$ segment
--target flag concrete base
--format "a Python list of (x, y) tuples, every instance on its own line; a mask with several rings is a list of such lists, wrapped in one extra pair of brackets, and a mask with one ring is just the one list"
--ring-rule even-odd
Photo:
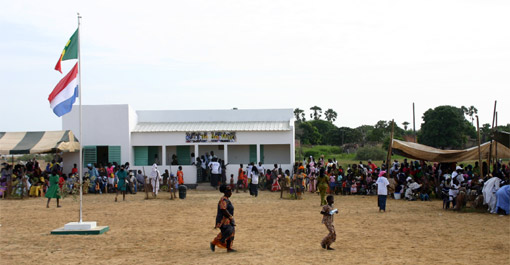
[(97, 226), (97, 222), (72, 222), (65, 224), (65, 226), (51, 231), (51, 234), (62, 235), (76, 234), (81, 235), (95, 235), (102, 234), (109, 230), (109, 226)]

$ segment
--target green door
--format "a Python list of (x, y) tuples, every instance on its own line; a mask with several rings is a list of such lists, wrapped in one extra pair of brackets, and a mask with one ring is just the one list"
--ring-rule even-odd
[(249, 152), (249, 156), (250, 154), (249, 159), (250, 159), (249, 163), (254, 162), (252, 163), (257, 163), (257, 154), (256, 145), (250, 145)]
[(97, 162), (97, 153), (96, 146), (84, 146), (83, 149), (83, 166), (86, 167), (88, 163), (89, 164), (93, 164)]
[(134, 162), (135, 166), (145, 166), (149, 165), (148, 162), (148, 147), (146, 146), (135, 146), (134, 149)]
[(190, 147), (192, 146), (176, 146), (176, 149), (177, 157), (179, 165), (190, 165), (191, 163), (191, 158)]
[(109, 146), (108, 149), (108, 161), (112, 162), (111, 163), (115, 162), (120, 165), (121, 163), (121, 147), (119, 146)]

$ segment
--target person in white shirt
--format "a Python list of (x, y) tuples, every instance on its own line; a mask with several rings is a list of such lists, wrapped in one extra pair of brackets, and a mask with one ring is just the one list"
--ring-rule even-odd
[(152, 189), (153, 197), (156, 197), (158, 193), (159, 189), (160, 182), (161, 178), (161, 175), (158, 169), (157, 170), (157, 165), (155, 162), (152, 167), (152, 171), (150, 177), (150, 182), (152, 186)]
[(251, 183), (251, 195), (255, 196), (256, 198), (258, 195), (258, 189), (259, 177), (259, 173), (257, 167), (253, 166), (251, 172), (250, 171)]
[[(265, 174), (266, 172), (265, 168), (262, 164), (262, 162), (259, 162), (257, 168), (257, 169), (259, 173), (259, 181), (261, 181), (262, 186), (265, 186), (262, 188), (267, 188), (267, 183), (265, 178)], [(269, 191), (270, 189), (270, 184), (269, 186)]]
[(251, 173), (253, 166), (254, 168), (254, 163), (252, 162), (248, 164), (246, 170), (247, 179), (248, 183), (248, 189), (250, 193), (250, 195), (253, 195), (253, 191), (251, 187), (252, 186), (251, 179)]
[(496, 192), (499, 190), (500, 186), (501, 179), (496, 176), (495, 176), (493, 177), (492, 177), (484, 183), (484, 186), (482, 190), (484, 200), (484, 204), (487, 204), (489, 212), (493, 214), (497, 212), (496, 203)]
[(457, 179), (459, 183), (461, 186), (464, 181), (465, 180), (463, 176), (463, 168), (459, 166), (457, 166), (455, 171), (452, 172), (452, 178)]
[(217, 158), (213, 157), (211, 161), (208, 166), (211, 170), (211, 186), (215, 187), (217, 190), (218, 184), (219, 179), (220, 181), (221, 173), (221, 166)]
[(452, 207), (455, 208), (456, 204), (456, 199), (459, 193), (459, 189), (460, 185), (459, 181), (455, 178), (452, 178), (451, 187), (450, 185), (449, 194), (449, 201), (452, 202)]
[(413, 192), (421, 187), (421, 185), (415, 182), (414, 181), (411, 177), (408, 177), (407, 179), (408, 185), (407, 183), (407, 188), (405, 192), (405, 198), (409, 200), (415, 200), (413, 197)]
[(389, 184), (388, 180), (385, 176), (386, 172), (384, 171), (380, 171), (379, 176), (376, 182), (377, 187), (378, 201), (379, 213), (381, 210), (385, 213), (386, 206), (386, 202), (388, 193), (388, 189), (387, 188)]

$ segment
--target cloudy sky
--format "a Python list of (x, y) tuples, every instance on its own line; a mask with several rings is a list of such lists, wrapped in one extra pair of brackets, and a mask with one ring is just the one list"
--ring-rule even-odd
[[(81, 40), (83, 104), (130, 104), (135, 110), (169, 109), (219, 109), (300, 108), (308, 111), (314, 104), (324, 109), (332, 108), (339, 114), (335, 125), (353, 127), (394, 119), (399, 124), (405, 121), (412, 122), (412, 102), (416, 104), (417, 127), (425, 110), (441, 105), (472, 106), (478, 108), (481, 123), (491, 123), (494, 100), (498, 100), (499, 124), (510, 123), (510, 29), (510, 0), (434, 0), (284, 1), (274, 0), (240, 1), (195, 0), (185, 1), (34, 1), (3, 1), (0, 11), (0, 89), (2, 100), (0, 131), (61, 130), (61, 119), (54, 115), (46, 98), (63, 75), (53, 69), (65, 44), (77, 27), (77, 11), (82, 15)], [(62, 66), (65, 75), (75, 63), (66, 60)]]

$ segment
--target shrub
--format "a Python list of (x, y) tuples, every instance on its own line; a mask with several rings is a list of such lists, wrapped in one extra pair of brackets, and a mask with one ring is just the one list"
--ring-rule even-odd
[(385, 160), (386, 158), (386, 152), (384, 151), (379, 147), (366, 146), (358, 149), (356, 155), (356, 160), (369, 160), (367, 159), (376, 160)]
[(311, 149), (312, 150), (308, 150), (304, 153), (304, 157), (307, 158), (311, 156), (314, 156), (312, 157), (316, 158), (320, 156), (320, 151)]

